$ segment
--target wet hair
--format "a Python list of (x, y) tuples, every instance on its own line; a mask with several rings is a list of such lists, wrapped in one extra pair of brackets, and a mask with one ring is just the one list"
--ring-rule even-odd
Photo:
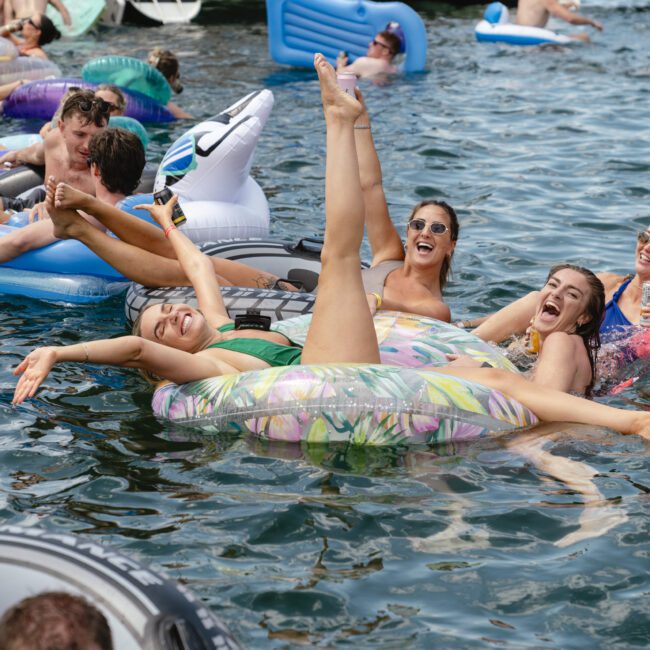
[[(177, 57), (171, 51), (161, 48), (155, 48), (148, 54), (147, 63), (161, 72), (168, 81), (175, 93), (182, 93), (183, 87), (179, 80), (180, 74), (180, 65)], [(172, 83), (170, 79), (176, 76), (176, 80)]]
[(51, 123), (53, 128), (58, 126), (58, 122), (61, 118), (63, 107), (68, 98), (84, 89), (78, 86), (73, 85), (67, 87), (65, 94), (62, 96), (56, 111), (52, 118)]
[(590, 397), (595, 380), (597, 355), (601, 346), (600, 333), (600, 327), (605, 314), (605, 292), (603, 284), (597, 276), (590, 270), (573, 264), (564, 263), (553, 266), (550, 270), (545, 283), (559, 271), (566, 269), (572, 270), (579, 273), (585, 277), (590, 289), (589, 297), (585, 311), (589, 318), (587, 322), (580, 325), (576, 324), (574, 333), (581, 337), (586, 348), (592, 373), (591, 380), (585, 391), (586, 397)]
[(402, 44), (400, 38), (396, 35), (390, 31), (385, 30), (378, 33), (377, 35), (383, 38), (390, 49), (391, 55), (394, 56), (399, 52)]
[(96, 164), (99, 169), (102, 182), (109, 192), (127, 195), (133, 194), (139, 183), (145, 164), (145, 151), (139, 138), (133, 133), (121, 128), (107, 128), (91, 136), (89, 144), (89, 161)]
[[(424, 200), (417, 204), (412, 210), (408, 219), (409, 222), (416, 217), (417, 212), (424, 207), (431, 205), (442, 208), (448, 216), (450, 224), (449, 225), (451, 241), (457, 241), (459, 234), (459, 221), (456, 213), (452, 206), (443, 201), (435, 200)], [(453, 250), (443, 261), (440, 271), (439, 282), (441, 291), (446, 287), (451, 270), (451, 263), (453, 255)]]
[(93, 89), (80, 89), (68, 97), (64, 103), (61, 112), (61, 120), (65, 120), (65, 118), (76, 114), (80, 117), (84, 124), (88, 124), (92, 123), (99, 127), (103, 127), (107, 124), (109, 116), (107, 112), (100, 110), (101, 106), (100, 101), (105, 105), (106, 103), (95, 97)]
[(0, 620), (0, 649), (5, 650), (74, 650), (96, 646), (102, 650), (112, 650), (113, 646), (110, 628), (106, 619), (100, 611), (83, 597), (63, 592), (46, 592), (22, 600), (7, 611)]
[(48, 44), (54, 40), (61, 38), (61, 32), (56, 27), (49, 17), (44, 14), (40, 14), (40, 28), (35, 28), (40, 30), (40, 34), (38, 44), (40, 46)]
[[(141, 338), (144, 338), (142, 334), (142, 321), (144, 314), (155, 305), (150, 305), (140, 313), (133, 324), (131, 332), (133, 336), (137, 336)], [(153, 385), (154, 385), (163, 380), (163, 378), (148, 370), (143, 368), (137, 368), (138, 372), (144, 380)]]
[(95, 92), (104, 90), (112, 93), (116, 96), (117, 100), (115, 104), (116, 109), (120, 110), (120, 114), (123, 114), (126, 108), (127, 103), (126, 98), (122, 90), (117, 86), (113, 84), (104, 83), (99, 85), (95, 90)]

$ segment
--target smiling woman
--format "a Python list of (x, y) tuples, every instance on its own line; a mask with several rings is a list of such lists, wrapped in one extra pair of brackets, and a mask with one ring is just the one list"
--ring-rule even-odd
[(599, 330), (604, 314), (605, 296), (603, 284), (589, 269), (568, 264), (561, 264), (552, 268), (541, 291), (530, 294), (525, 298), (509, 305), (490, 317), (473, 332), (482, 339), (499, 343), (513, 335), (525, 333), (527, 351), (537, 356), (532, 372), (532, 381), (538, 384), (569, 392), (589, 394), (594, 383), (596, 359), (600, 344)]

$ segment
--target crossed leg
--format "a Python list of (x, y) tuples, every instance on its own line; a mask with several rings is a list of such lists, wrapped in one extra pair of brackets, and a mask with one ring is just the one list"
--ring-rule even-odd
[[(56, 184), (55, 179), (49, 178), (47, 185), (48, 200), (53, 206), (50, 211), (56, 234), (61, 239), (76, 238), (125, 276), (134, 281), (151, 287), (176, 286), (189, 286), (190, 282), (176, 259), (172, 248), (160, 228), (63, 183)], [(235, 261), (212, 257), (211, 261), (220, 284), (264, 288), (273, 287), (279, 279), (275, 275)], [(92, 215), (120, 239), (110, 237), (95, 228), (89, 228), (79, 220), (78, 209)], [(283, 283), (281, 289), (296, 290), (292, 284)]]

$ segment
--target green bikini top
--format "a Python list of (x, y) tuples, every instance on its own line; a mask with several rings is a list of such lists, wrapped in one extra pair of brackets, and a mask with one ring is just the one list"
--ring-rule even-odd
[[(254, 338), (241, 338), (220, 341), (209, 345), (207, 349), (214, 348), (218, 348), (247, 354), (263, 361), (272, 367), (299, 365), (301, 360), (302, 348), (280, 344), (262, 339)], [(234, 331), (234, 323), (229, 323), (216, 329), (220, 332)]]

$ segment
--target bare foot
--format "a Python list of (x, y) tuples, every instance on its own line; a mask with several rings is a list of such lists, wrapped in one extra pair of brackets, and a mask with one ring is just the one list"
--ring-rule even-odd
[(80, 216), (76, 210), (51, 206), (48, 206), (49, 213), (54, 227), (53, 232), (57, 238), (62, 239), (78, 238), (84, 227), (87, 226), (92, 227), (87, 221)]
[(56, 208), (86, 209), (86, 200), (89, 195), (63, 182), (59, 182), (56, 186), (55, 197), (54, 199)]
[(338, 85), (335, 71), (322, 54), (316, 54), (314, 58), (314, 65), (319, 78), (324, 113), (327, 120), (332, 119), (353, 124), (361, 112), (363, 107), (359, 101), (343, 91)]

